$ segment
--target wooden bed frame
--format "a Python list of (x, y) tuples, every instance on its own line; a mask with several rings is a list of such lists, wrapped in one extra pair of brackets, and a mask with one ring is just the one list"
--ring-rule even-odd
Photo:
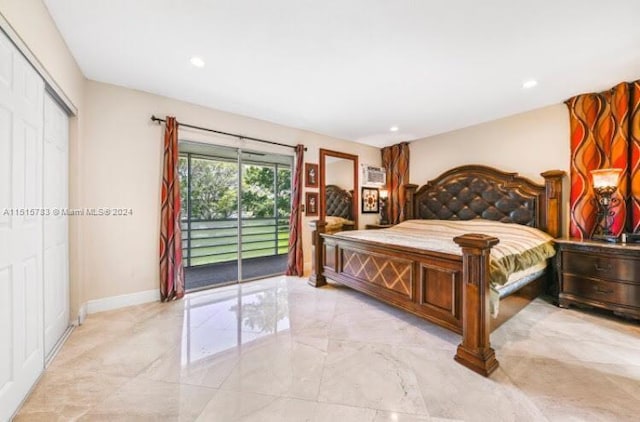
[[(308, 282), (316, 288), (325, 285), (327, 278), (341, 283), (424, 318), (446, 328), (462, 334), (462, 341), (457, 350), (454, 360), (487, 377), (499, 366), (490, 344), (491, 321), (489, 303), (490, 296), (489, 269), (490, 250), (500, 240), (481, 234), (466, 234), (452, 239), (462, 248), (462, 256), (453, 255), (362, 240), (341, 238), (324, 233), (325, 223), (318, 220), (312, 237), (313, 249), (312, 271)], [(407, 194), (406, 219), (469, 219), (478, 217), (533, 226), (545, 231), (555, 238), (561, 236), (563, 171), (555, 170), (542, 173), (546, 183), (540, 185), (518, 175), (483, 166), (472, 165), (453, 168), (418, 189), (416, 185), (405, 185)], [(544, 286), (548, 274), (553, 273), (550, 266), (545, 274), (531, 285)], [(534, 290), (533, 298), (540, 292)]]
[(326, 216), (332, 216), (341, 217), (351, 221), (348, 223), (343, 223), (339, 229), (334, 231), (355, 230), (355, 223), (353, 217), (353, 191), (348, 191), (336, 185), (327, 185), (325, 189), (325, 196), (323, 204)]

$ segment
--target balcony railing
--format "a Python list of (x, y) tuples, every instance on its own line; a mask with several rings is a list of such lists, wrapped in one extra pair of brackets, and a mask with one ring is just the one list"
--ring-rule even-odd
[[(210, 264), (233, 261), (238, 260), (238, 221), (235, 217), (228, 219), (200, 220), (193, 219), (181, 221), (183, 258), (185, 266), (189, 267)], [(289, 229), (288, 218), (242, 218), (240, 222), (241, 238), (241, 259), (286, 254), (288, 251)]]

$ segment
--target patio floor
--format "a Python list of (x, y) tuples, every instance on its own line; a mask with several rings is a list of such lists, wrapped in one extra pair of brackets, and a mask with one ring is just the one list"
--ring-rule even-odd
[[(187, 290), (200, 289), (206, 287), (214, 287), (217, 285), (227, 284), (238, 280), (238, 265), (236, 261), (189, 267), (185, 267), (185, 282)], [(287, 262), (287, 254), (264, 257), (245, 259), (242, 260), (242, 279), (246, 280), (276, 275), (284, 274)]]

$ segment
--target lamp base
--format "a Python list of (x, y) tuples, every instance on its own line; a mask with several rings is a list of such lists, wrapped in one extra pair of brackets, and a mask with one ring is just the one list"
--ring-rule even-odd
[(608, 235), (596, 234), (592, 236), (591, 237), (592, 240), (603, 241), (614, 243), (616, 243), (620, 242), (620, 238), (618, 236), (612, 235)]

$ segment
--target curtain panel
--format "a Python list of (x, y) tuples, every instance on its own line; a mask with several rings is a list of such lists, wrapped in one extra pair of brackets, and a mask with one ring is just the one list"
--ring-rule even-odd
[(640, 114), (639, 110), (640, 94), (640, 80), (632, 83), (620, 83), (606, 92), (582, 94), (565, 101), (570, 113), (571, 182), (570, 205), (570, 236), (582, 239), (589, 239), (596, 227), (596, 205), (594, 192), (592, 187), (590, 171), (605, 168), (620, 168), (622, 172), (616, 197), (621, 201), (614, 211), (611, 230), (616, 237), (623, 232), (637, 230), (640, 226)]
[(629, 125), (630, 129), (629, 138), (629, 188), (628, 211), (629, 220), (627, 229), (631, 232), (640, 232), (640, 80), (630, 83), (630, 90), (632, 94), (630, 98), (630, 114)]
[(178, 140), (178, 125), (175, 118), (167, 116), (166, 120), (164, 140), (164, 160), (162, 181), (161, 204), (160, 251), (160, 294), (162, 302), (183, 298), (185, 289), (184, 272), (182, 262), (182, 248), (180, 220), (181, 203), (178, 167), (179, 163)]
[(405, 219), (406, 194), (405, 193), (404, 185), (409, 183), (409, 160), (410, 156), (409, 149), (409, 144), (406, 142), (390, 146), (382, 149), (382, 165), (386, 170), (388, 197), (388, 201), (387, 206), (389, 222), (392, 224), (397, 224)]
[(295, 165), (292, 184), (291, 207), (291, 212), (289, 222), (289, 240), (288, 257), (286, 275), (303, 276), (304, 268), (302, 241), (302, 217), (301, 213), (303, 169), (304, 153), (304, 145), (297, 145), (295, 148)]

